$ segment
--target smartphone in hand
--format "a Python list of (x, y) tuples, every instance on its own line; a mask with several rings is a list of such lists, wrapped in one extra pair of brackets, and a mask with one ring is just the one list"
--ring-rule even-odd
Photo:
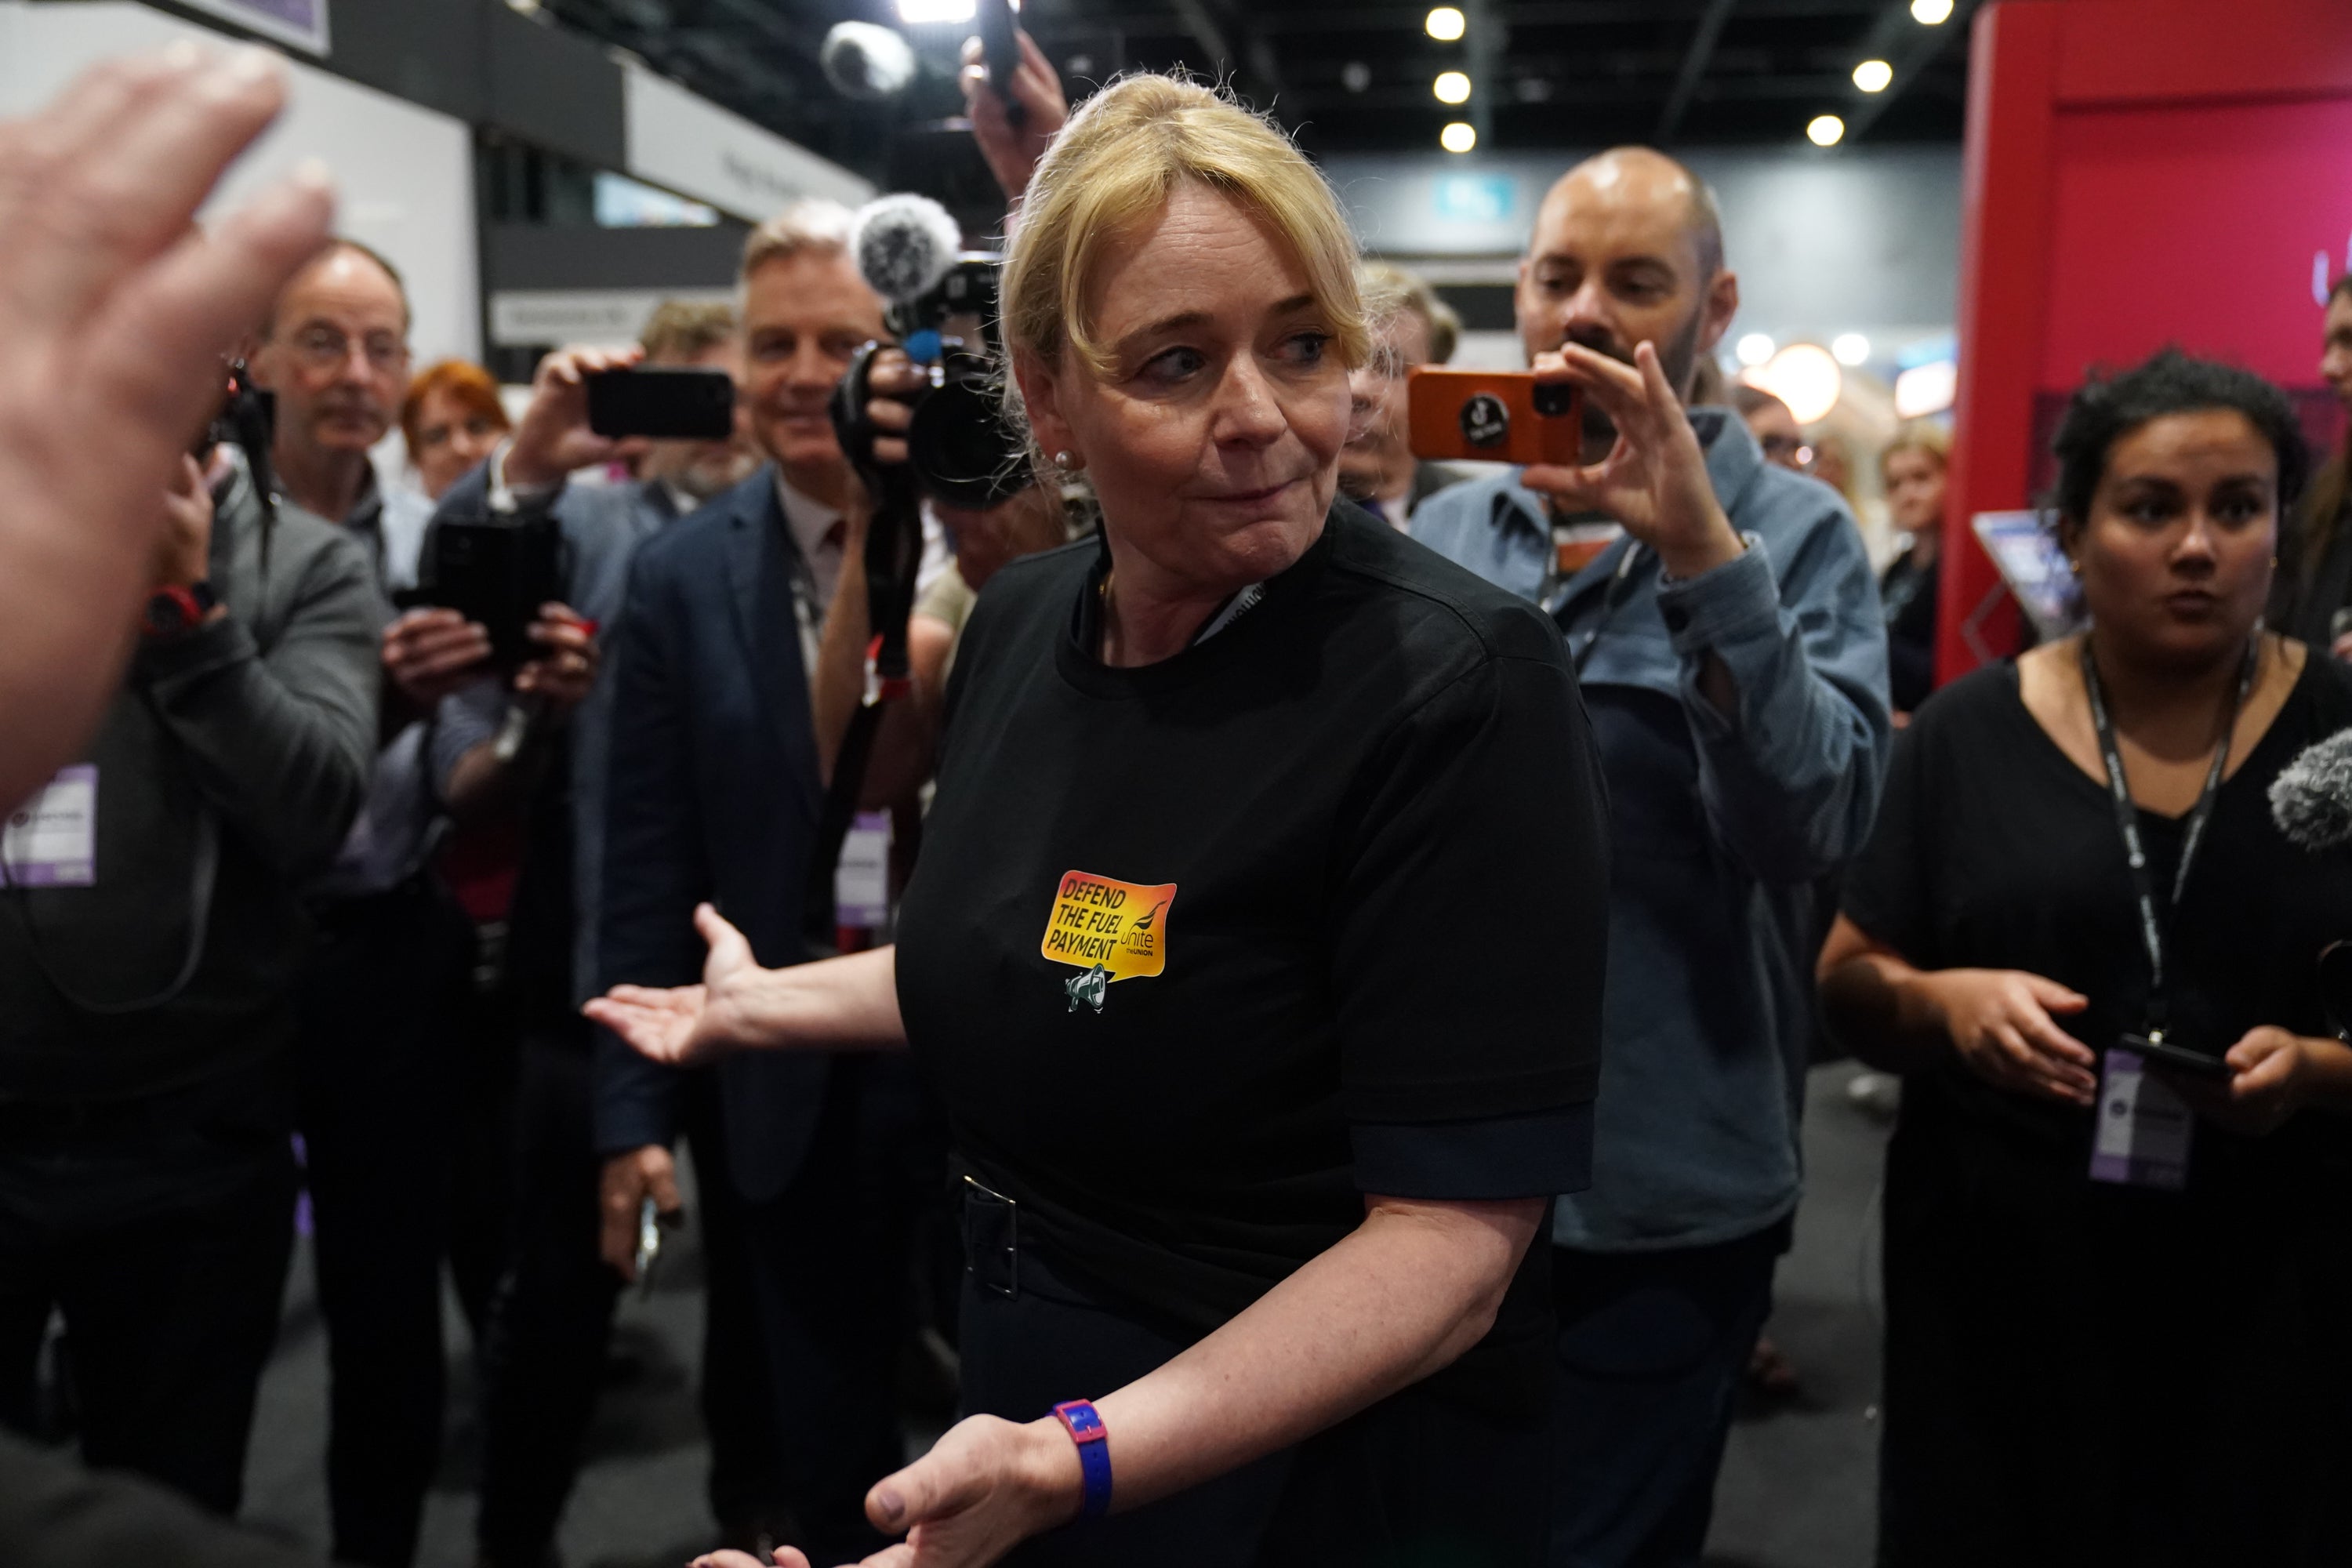
[(734, 380), (723, 371), (693, 368), (637, 366), (594, 373), (585, 378), (590, 429), (598, 436), (614, 439), (635, 437), (661, 439), (724, 440), (734, 432)]

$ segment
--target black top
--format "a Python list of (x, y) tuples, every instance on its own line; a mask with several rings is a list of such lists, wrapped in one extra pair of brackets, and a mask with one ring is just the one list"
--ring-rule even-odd
[[(1539, 613), (1342, 502), (1315, 545), (1232, 624), (1176, 657), (1139, 669), (1104, 667), (1093, 649), (1099, 552), (1091, 541), (1009, 565), (982, 596), (955, 662), (934, 807), (898, 928), (898, 985), (909, 1041), (936, 1072), (973, 1174), (1021, 1202), (1021, 1241), (1125, 1310), (1188, 1335), (1213, 1330), (1361, 1222), (1363, 1194), (1459, 1201), (1553, 1194), (1586, 1184), (1599, 1052), (1607, 876), (1601, 785), (1581, 702), (1558, 633)], [(1492, 1337), (1541, 1352), (1543, 1303), (1525, 1267)]]
[(1916, 547), (1893, 562), (1880, 583), (1889, 647), (1890, 698), (1893, 709), (1900, 713), (1916, 711), (1933, 690), (1938, 599), (1940, 556), (1923, 568), (1916, 563)]
[[(2063, 984), (2090, 998), (2086, 1011), (2057, 1022), (2096, 1052), (2143, 1026), (2150, 978), (2120, 836), (2105, 786), (2069, 759), (2022, 705), (2014, 664), (1980, 669), (1937, 693), (1898, 740), (1873, 841), (1847, 874), (1843, 908), (1857, 925), (1922, 969), (1979, 967), (2027, 970)], [(2314, 965), (2322, 947), (2352, 934), (2352, 851), (2313, 855), (2289, 843), (2273, 825), (2266, 795), (2278, 772), (2305, 747), (2352, 723), (2352, 672), (2314, 654), (2277, 717), (2222, 789), (2167, 941), (2167, 966), (2173, 971), (2170, 1036), (2179, 1043), (2219, 1055), (2260, 1024), (2307, 1036), (2329, 1035)], [(1949, 1058), (1907, 1087), (1904, 1119), (1977, 1129), (2086, 1180), (2093, 1112), (1994, 1089)], [(2344, 1123), (2307, 1112), (2265, 1141), (2199, 1127), (2189, 1170), (2192, 1192), (2288, 1179), (2342, 1155)], [(2182, 821), (2144, 810), (2138, 815), (2155, 887), (2170, 889), (2181, 847)]]

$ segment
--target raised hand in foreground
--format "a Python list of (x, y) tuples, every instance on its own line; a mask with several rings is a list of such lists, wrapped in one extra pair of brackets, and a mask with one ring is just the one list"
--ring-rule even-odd
[(286, 92), (276, 58), (256, 47), (221, 53), (182, 42), (155, 54), (98, 65), (32, 117), (0, 123), (0, 622), (10, 628), (0, 651), (0, 809), (19, 802), (77, 751), (117, 683), (141, 596), (148, 591), (166, 517), (157, 501), (181, 474), (181, 459), (224, 391), (223, 353), (257, 324), (285, 281), (327, 238), (332, 208), (324, 170), (310, 164), (205, 234), (191, 220), (226, 166), (277, 116)]

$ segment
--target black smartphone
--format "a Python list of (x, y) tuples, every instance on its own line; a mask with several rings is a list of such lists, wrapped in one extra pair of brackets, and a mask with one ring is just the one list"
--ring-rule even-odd
[(677, 367), (634, 367), (594, 373), (585, 378), (590, 427), (594, 434), (610, 438), (638, 437), (665, 439), (724, 440), (733, 433), (735, 389), (733, 379), (723, 371)]
[(1013, 94), (1011, 85), (1022, 59), (1016, 35), (1016, 26), (1010, 0), (978, 0), (976, 18), (990, 84), (1003, 105), (1009, 123), (1017, 130), (1025, 126), (1025, 110)]
[(518, 522), (445, 522), (434, 528), (419, 599), (432, 605), (453, 609), (486, 628), (492, 646), (492, 663), (501, 669), (513, 669), (539, 655), (528, 634), (543, 604), (564, 598), (562, 545), (559, 525), (550, 517)]
[(2134, 1052), (2147, 1060), (2184, 1074), (2219, 1080), (2229, 1079), (2235, 1072), (2223, 1058), (2210, 1054), (2139, 1035), (2126, 1034), (2119, 1043), (2120, 1047)]

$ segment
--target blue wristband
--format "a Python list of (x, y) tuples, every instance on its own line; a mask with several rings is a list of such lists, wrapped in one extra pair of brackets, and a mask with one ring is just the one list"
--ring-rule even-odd
[(1108, 1511), (1112, 1491), (1112, 1475), (1107, 1440), (1107, 1429), (1092, 1404), (1081, 1400), (1056, 1405), (1051, 1413), (1061, 1422), (1076, 1446), (1081, 1466), (1083, 1492), (1081, 1517), (1090, 1519), (1103, 1516)]

